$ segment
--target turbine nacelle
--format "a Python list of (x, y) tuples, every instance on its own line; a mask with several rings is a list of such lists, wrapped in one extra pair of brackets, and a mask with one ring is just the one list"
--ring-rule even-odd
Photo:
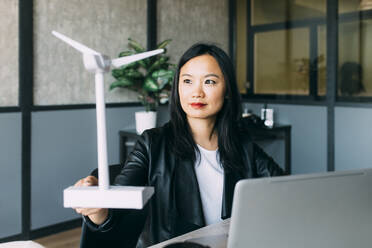
[(83, 60), (85, 68), (90, 72), (96, 73), (97, 72), (106, 73), (110, 71), (111, 63), (110, 57), (106, 55), (98, 54), (90, 54), (84, 53), (83, 56)]

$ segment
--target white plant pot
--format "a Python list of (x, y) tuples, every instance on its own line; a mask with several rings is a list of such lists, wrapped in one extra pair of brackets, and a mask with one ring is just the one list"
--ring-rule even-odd
[(136, 130), (137, 134), (141, 135), (143, 131), (156, 127), (157, 112), (153, 111), (147, 111), (149, 112), (144, 111), (140, 111), (135, 113), (136, 126)]

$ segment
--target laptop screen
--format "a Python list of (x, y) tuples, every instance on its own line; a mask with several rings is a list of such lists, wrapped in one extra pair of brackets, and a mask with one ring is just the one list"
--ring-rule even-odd
[(336, 248), (347, 247), (370, 248), (372, 243), (372, 168), (358, 171), (342, 172), (332, 172), (319, 174), (303, 175), (283, 177), (243, 180), (238, 183), (235, 190), (228, 242), (228, 248), (245, 248), (249, 247), (260, 248), (296, 248), (307, 247), (311, 248), (318, 247)]

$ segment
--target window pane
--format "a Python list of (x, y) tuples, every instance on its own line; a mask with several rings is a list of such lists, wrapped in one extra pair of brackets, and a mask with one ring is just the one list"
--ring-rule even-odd
[(372, 20), (361, 21), (342, 23), (339, 26), (339, 69), (338, 92), (338, 96), (372, 96), (372, 72), (370, 69), (372, 66), (372, 59), (370, 55), (372, 52), (372, 48), (370, 45), (372, 41)]
[(318, 78), (318, 95), (321, 96), (325, 96), (326, 94), (326, 57), (327, 53), (326, 52), (326, 27), (323, 25), (318, 27), (318, 68), (317, 74)]
[(283, 22), (288, 21), (305, 19), (319, 17), (325, 17), (326, 13), (326, 0), (291, 0), (293, 1), (285, 0), (251, 0), (252, 16), (252, 25), (266, 24), (278, 22)]
[(305, 28), (296, 28), (296, 29), (273, 31), (255, 34), (255, 40), (254, 87), (254, 94), (282, 94), (305, 95), (309, 95), (309, 29)]
[(237, 79), (239, 90), (242, 94), (245, 94), (248, 87), (247, 83), (247, 4), (247, 0), (238, 0), (236, 5), (237, 19), (237, 29), (236, 62)]
[(372, 1), (370, 0), (339, 0), (339, 13), (342, 13), (353, 12), (361, 10), (370, 9), (372, 4)]
[(1, 1), (0, 16), (0, 78), (0, 106), (18, 106), (18, 92), (19, 88), (18, 67), (18, 1), (12, 0)]

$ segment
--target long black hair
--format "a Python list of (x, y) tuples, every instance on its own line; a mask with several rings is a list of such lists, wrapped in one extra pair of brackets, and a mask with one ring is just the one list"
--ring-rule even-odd
[(215, 128), (218, 136), (218, 150), (221, 163), (225, 171), (233, 170), (234, 171), (240, 171), (242, 167), (241, 154), (238, 131), (238, 122), (241, 117), (241, 101), (238, 89), (233, 65), (228, 55), (220, 48), (212, 44), (198, 43), (188, 49), (182, 56), (179, 61), (172, 86), (172, 91), (170, 105), (170, 114), (172, 131), (171, 146), (175, 154), (181, 158), (191, 158), (195, 164), (196, 157), (195, 151), (200, 152), (192, 136), (190, 128), (187, 121), (186, 115), (181, 106), (178, 89), (179, 83), (179, 77), (180, 71), (184, 64), (193, 58), (203, 55), (209, 55), (215, 58), (223, 74), (226, 85), (226, 93), (223, 106), (216, 118)]

